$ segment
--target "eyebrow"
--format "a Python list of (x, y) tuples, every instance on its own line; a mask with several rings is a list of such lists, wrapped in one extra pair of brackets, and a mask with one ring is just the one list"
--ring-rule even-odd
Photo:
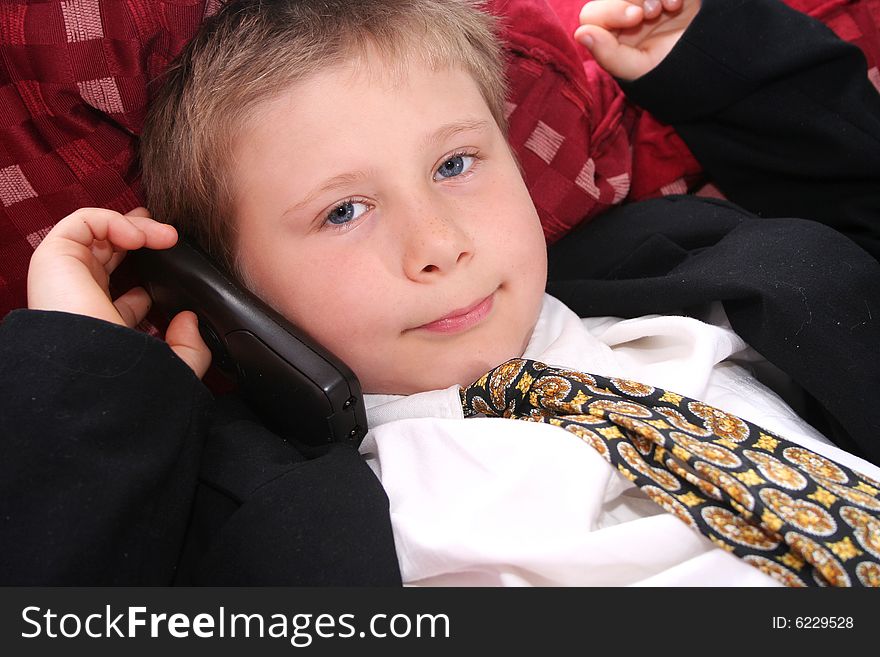
[(473, 120), (464, 120), (450, 123), (440, 127), (433, 133), (424, 139), (423, 144), (426, 146), (443, 142), (461, 133), (475, 131), (486, 131), (490, 126), (490, 122), (483, 119), (475, 119)]
[[(282, 217), (294, 212), (312, 203), (314, 199), (327, 192), (337, 188), (347, 186), (368, 178), (368, 170), (358, 170), (340, 174), (326, 180), (313, 189), (299, 202), (291, 206), (283, 212)], [(460, 134), (468, 132), (480, 132), (488, 130), (491, 125), (489, 121), (484, 119), (466, 119), (443, 125), (431, 134), (425, 136), (422, 143), (426, 147), (442, 143)]]

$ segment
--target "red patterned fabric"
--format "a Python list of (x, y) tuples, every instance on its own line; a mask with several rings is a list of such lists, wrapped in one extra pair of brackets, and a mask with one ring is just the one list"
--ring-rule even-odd
[(136, 141), (145, 113), (148, 80), (156, 77), (189, 39), (209, 9), (204, 0), (64, 0), (26, 1), (4, 0), (0, 6), (0, 316), (26, 303), (25, 288), (26, 270), (32, 251), (55, 222), (79, 207), (94, 206), (126, 211), (140, 204), (134, 160)]
[[(559, 81), (563, 96), (575, 96), (585, 109), (581, 119), (590, 135), (569, 129), (564, 122), (552, 126), (558, 133), (573, 136), (585, 147), (578, 161), (591, 158), (595, 164), (597, 180), (614, 180), (615, 176), (630, 175), (628, 200), (637, 200), (670, 194), (692, 192), (715, 196), (720, 194), (700, 176), (700, 167), (684, 144), (673, 130), (627, 102), (617, 86), (597, 64), (587, 50), (569, 38), (564, 47), (554, 52), (553, 63), (564, 69), (572, 82)], [(867, 57), (869, 77), (880, 90), (880, 0), (784, 0), (788, 5), (821, 20), (842, 38), (859, 46)], [(536, 200), (548, 240), (553, 241), (582, 221), (593, 217), (607, 207), (607, 194), (597, 201), (577, 193), (573, 178), (569, 176), (570, 204), (548, 208), (544, 190), (537, 181), (548, 173), (539, 165), (532, 170), (526, 167), (526, 176)], [(526, 4), (550, 6), (556, 15), (555, 21), (544, 16), (539, 29), (530, 31), (544, 39), (558, 43), (574, 32), (584, 0), (533, 0), (528, 2), (495, 3), (509, 6), (508, 11), (515, 12), (515, 7)], [(548, 123), (550, 111), (560, 112), (561, 99), (547, 96), (547, 110), (536, 108)], [(577, 168), (577, 161), (566, 164), (554, 161), (551, 167), (562, 173)], [(527, 90), (514, 83), (513, 94), (523, 94)], [(516, 21), (517, 30), (530, 23), (524, 21)], [(575, 62), (581, 66), (582, 73), (575, 71)], [(508, 38), (516, 44), (515, 35)]]
[[(140, 203), (134, 155), (147, 101), (147, 82), (157, 77), (193, 34), (205, 16), (216, 11), (220, 0), (0, 0), (0, 317), (25, 303), (25, 277), (31, 252), (55, 222), (79, 207), (96, 206), (126, 211)], [(508, 71), (512, 86), (509, 111), (512, 144), (519, 155), (549, 241), (559, 238), (575, 225), (624, 200), (689, 190), (700, 170), (676, 134), (626, 103), (616, 85), (571, 38), (581, 0), (491, 0), (488, 6), (505, 17), (505, 37), (511, 50)], [(873, 82), (878, 85), (880, 0), (787, 0), (794, 6), (820, 18), (845, 38), (856, 43), (867, 53)]]

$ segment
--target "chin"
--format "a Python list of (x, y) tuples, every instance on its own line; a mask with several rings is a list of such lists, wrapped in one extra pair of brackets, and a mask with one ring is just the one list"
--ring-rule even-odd
[(473, 383), (488, 371), (515, 356), (511, 355), (497, 360), (481, 360), (466, 362), (462, 360), (461, 366), (451, 370), (447, 368), (441, 372), (435, 371), (416, 380), (411, 377), (380, 381), (368, 379), (361, 379), (361, 384), (364, 394), (371, 394), (410, 395), (435, 390), (442, 390), (454, 385), (465, 387)]
[(521, 357), (529, 340), (534, 323), (531, 323), (521, 338), (516, 334), (509, 332), (502, 336), (495, 334), (491, 337), (483, 336), (475, 342), (457, 345), (454, 349), (428, 352), (421, 351), (409, 359), (401, 353), (390, 361), (395, 363), (395, 368), (380, 368), (374, 361), (364, 368), (374, 374), (378, 371), (383, 371), (384, 377), (358, 375), (363, 391), (368, 394), (408, 395), (435, 390), (442, 390), (454, 385), (467, 387), (492, 369), (513, 358)]

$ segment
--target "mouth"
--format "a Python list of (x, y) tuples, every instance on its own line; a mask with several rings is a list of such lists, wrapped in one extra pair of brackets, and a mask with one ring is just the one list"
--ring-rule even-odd
[(495, 291), (489, 295), (463, 308), (457, 309), (438, 319), (417, 327), (416, 330), (424, 330), (436, 333), (452, 334), (465, 331), (481, 323), (491, 312), (493, 306)]

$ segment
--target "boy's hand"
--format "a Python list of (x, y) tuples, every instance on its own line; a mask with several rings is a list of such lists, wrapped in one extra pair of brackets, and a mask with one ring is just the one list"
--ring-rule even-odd
[[(89, 316), (132, 328), (146, 316), (152, 302), (146, 291), (139, 287), (128, 291), (113, 301), (109, 291), (109, 276), (121, 262), (127, 251), (140, 248), (164, 249), (173, 246), (178, 239), (174, 227), (151, 220), (146, 209), (138, 208), (124, 215), (110, 210), (88, 208), (78, 210), (61, 220), (45, 237), (32, 256), (28, 273), (28, 306), (32, 309), (62, 311)], [(201, 378), (210, 364), (211, 354), (200, 335), (195, 314), (185, 311), (174, 317), (167, 329), (166, 340), (178, 356)]]
[(672, 49), (700, 9), (701, 0), (592, 0), (583, 7), (580, 16), (581, 25), (574, 33), (575, 39), (589, 49), (599, 64), (613, 76), (626, 80), (633, 80), (647, 73), (660, 63)]

